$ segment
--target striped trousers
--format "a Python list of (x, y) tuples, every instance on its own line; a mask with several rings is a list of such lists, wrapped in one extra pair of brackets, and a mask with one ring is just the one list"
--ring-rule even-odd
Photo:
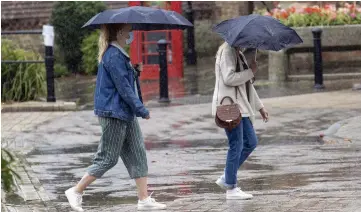
[(120, 156), (125, 165), (130, 176), (133, 179), (147, 176), (148, 170), (145, 145), (137, 118), (130, 122), (124, 121), (119, 119), (106, 117), (99, 117), (99, 122), (102, 129), (102, 134), (98, 148), (93, 160), (93, 164), (88, 169), (88, 174), (97, 178), (102, 177), (104, 173), (116, 165)]

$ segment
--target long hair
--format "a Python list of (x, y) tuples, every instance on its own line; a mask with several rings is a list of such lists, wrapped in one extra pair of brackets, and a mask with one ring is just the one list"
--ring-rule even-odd
[(98, 44), (99, 49), (98, 58), (98, 62), (100, 63), (104, 54), (108, 47), (111, 42), (117, 40), (117, 36), (118, 32), (122, 29), (123, 25), (124, 24), (108, 24), (106, 25), (101, 25), (100, 34)]

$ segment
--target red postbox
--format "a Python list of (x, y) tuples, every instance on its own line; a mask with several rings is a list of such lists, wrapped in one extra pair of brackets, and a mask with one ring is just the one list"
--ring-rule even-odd
[[(155, 80), (159, 79), (159, 73), (158, 48), (157, 42), (162, 39), (166, 39), (169, 43), (167, 47), (168, 75), (169, 78), (183, 78), (183, 34), (181, 30), (163, 30), (159, 31), (134, 31), (134, 40), (130, 47), (130, 52), (131, 60), (133, 64), (139, 63), (143, 62), (143, 71), (141, 75), (141, 80)], [(177, 1), (130, 1), (128, 6), (145, 6), (158, 8), (175, 11), (181, 14), (182, 10), (181, 2)]]

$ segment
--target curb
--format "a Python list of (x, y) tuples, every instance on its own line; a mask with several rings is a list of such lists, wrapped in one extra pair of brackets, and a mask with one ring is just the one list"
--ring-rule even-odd
[(77, 110), (77, 106), (75, 102), (65, 102), (61, 101), (55, 102), (39, 102), (31, 101), (29, 102), (25, 102), (9, 104), (3, 104), (1, 110), (1, 112), (5, 113), (8, 112), (37, 112), (41, 111), (44, 112), (65, 111), (75, 111)]
[(27, 162), (25, 158), (19, 154), (14, 154), (18, 163), (15, 171), (16, 171), (22, 179), (15, 179), (15, 184), (19, 194), (24, 199), (25, 203), (24, 205), (14, 205), (10, 203), (2, 203), (2, 208), (3, 206), (4, 211), (49, 211), (56, 212), (58, 211), (52, 204), (48, 195), (33, 171), (31, 167)]

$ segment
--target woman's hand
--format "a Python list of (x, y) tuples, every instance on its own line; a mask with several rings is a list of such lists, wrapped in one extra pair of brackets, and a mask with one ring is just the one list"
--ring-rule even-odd
[(257, 63), (254, 59), (251, 63), (250, 67), (252, 70), (253, 74), (256, 74), (257, 70)]
[(138, 69), (141, 73), (143, 70), (143, 63), (141, 62), (142, 63), (138, 63)]
[(269, 114), (265, 108), (264, 107), (258, 111), (260, 112), (260, 113), (262, 117), (264, 122), (268, 122), (269, 118)]
[(150, 115), (148, 115), (148, 116), (143, 119), (149, 120), (150, 119)]

